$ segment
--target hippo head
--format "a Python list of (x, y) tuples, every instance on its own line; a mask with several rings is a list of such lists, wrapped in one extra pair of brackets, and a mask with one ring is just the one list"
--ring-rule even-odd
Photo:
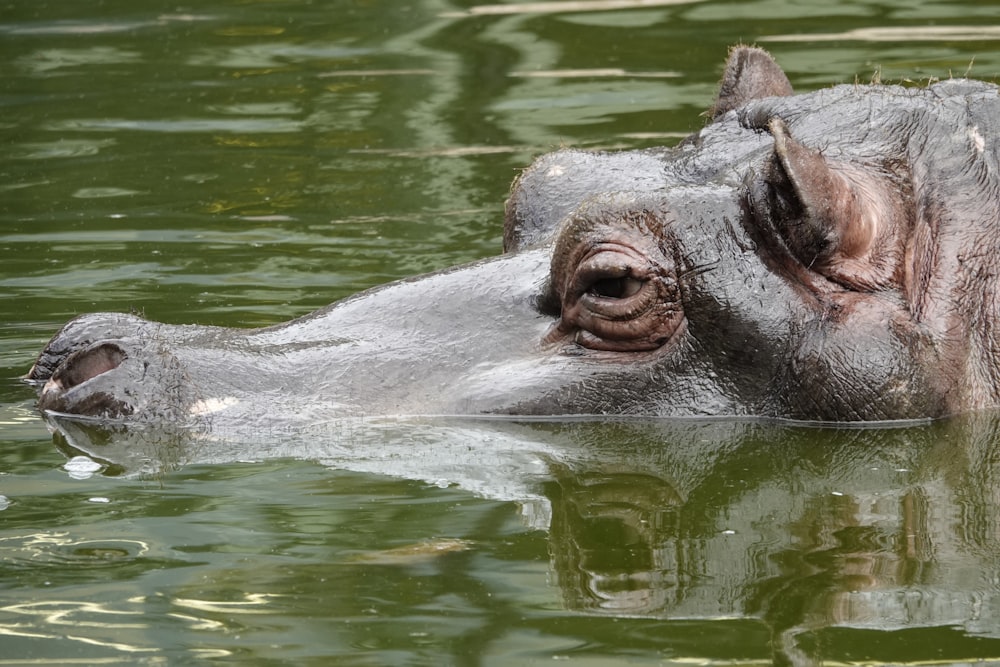
[(1000, 180), (997, 87), (956, 79), (920, 88), (849, 84), (798, 96), (769, 54), (740, 46), (731, 52), (708, 125), (675, 147), (610, 153), (563, 150), (541, 157), (516, 180), (507, 204), (503, 256), (376, 288), (280, 326), (248, 330), (158, 324), (127, 315), (87, 314), (67, 324), (49, 343), (27, 377), (42, 387), (38, 406), (44, 411), (114, 420), (179, 423), (204, 420), (216, 429), (278, 421), (304, 423), (346, 415), (572, 415), (743, 416), (831, 421), (860, 421), (925, 418), (998, 405), (1000, 399), (997, 274), (1000, 269)]

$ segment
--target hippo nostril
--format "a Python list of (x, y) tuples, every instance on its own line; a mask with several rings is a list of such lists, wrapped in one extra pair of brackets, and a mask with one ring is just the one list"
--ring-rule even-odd
[(65, 391), (97, 376), (117, 368), (127, 357), (124, 351), (116, 345), (111, 343), (103, 343), (74, 353), (65, 359), (50, 379), (46, 389), (54, 386)]
[(72, 353), (61, 361), (43, 387), (38, 400), (38, 408), (44, 412), (111, 418), (123, 418), (133, 413), (135, 407), (108, 392), (108, 385), (115, 382), (116, 378), (96, 385), (80, 386), (118, 368), (129, 356), (115, 343), (99, 343)]

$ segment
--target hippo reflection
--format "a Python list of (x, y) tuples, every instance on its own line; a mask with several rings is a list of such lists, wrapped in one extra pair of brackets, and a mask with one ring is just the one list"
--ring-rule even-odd
[(504, 256), (374, 289), (282, 325), (250, 330), (156, 324), (130, 315), (90, 314), (67, 323), (43, 351), (27, 377), (42, 386), (38, 405), (43, 411), (133, 421), (207, 424), (213, 431), (280, 420), (293, 425), (344, 414), (446, 415), (728, 415), (842, 421), (935, 417), (1000, 405), (1000, 335), (997, 290), (1000, 190), (996, 86), (955, 79), (920, 88), (847, 85), (796, 96), (783, 72), (764, 51), (740, 46), (731, 52), (708, 126), (675, 147), (605, 154), (563, 150), (541, 157), (517, 179), (506, 208)]
[[(744, 421), (697, 423), (666, 420), (658, 424), (617, 426), (620, 432), (609, 436), (608, 425), (572, 425), (573, 446), (590, 449), (586, 465), (570, 462), (554, 467), (555, 481), (547, 486), (552, 505), (549, 549), (565, 606), (593, 614), (664, 617), (682, 622), (656, 629), (658, 641), (686, 647), (684, 620), (712, 619), (720, 653), (737, 664), (756, 656), (748, 646), (770, 646), (775, 664), (909, 664), (932, 659), (947, 665), (995, 657), (1000, 644), (1000, 592), (998, 588), (998, 504), (997, 415), (981, 413), (909, 428), (881, 429), (822, 429), (755, 424)], [(920, 627), (938, 627), (932, 649), (918, 640)], [(595, 437), (629, 446), (599, 444)]]
[[(566, 609), (593, 615), (657, 619), (645, 632), (627, 635), (630, 647), (700, 664), (788, 664), (972, 664), (1000, 653), (1000, 413), (981, 411), (950, 419), (886, 428), (822, 428), (754, 420), (682, 419), (579, 420), (369, 419), (310, 426), (277, 442), (262, 436), (239, 442), (169, 433), (170, 429), (98, 424), (55, 417), (57, 444), (69, 455), (84, 454), (107, 463), (105, 474), (166, 472), (166, 488), (176, 488), (171, 467), (284, 457), (313, 459), (333, 468), (427, 482), (452, 489), (422, 496), (421, 504), (439, 500), (440, 520), (432, 537), (477, 538), (499, 515), (478, 513), (479, 522), (454, 511), (454, 486), (478, 496), (517, 503), (521, 520), (547, 537), (535, 549), (503, 532), (481, 555), (513, 577), (476, 575), (472, 557), (443, 566), (444, 577), (476, 581), (476, 596), (490, 590), (505, 614), (512, 590), (527, 590), (545, 625), (558, 621), (558, 601), (544, 602), (548, 585)], [(351, 580), (339, 564), (318, 572), (307, 563), (269, 570), (260, 576), (282, 579), (271, 588), (284, 591), (306, 580), (323, 599), (334, 599)], [(337, 529), (353, 535), (352, 520), (371, 530), (371, 512), (337, 518)], [(428, 610), (440, 603), (441, 588), (429, 584), (414, 593)], [(373, 503), (399, 503), (396, 488), (379, 484), (371, 489)], [(344, 632), (356, 633), (356, 646), (370, 636), (371, 625), (346, 623)], [(619, 635), (622, 627), (596, 625), (590, 641), (599, 642), (603, 632)], [(261, 513), (263, 524), (292, 515)], [(692, 641), (691, 632), (710, 633), (711, 641)], [(534, 567), (548, 555), (548, 577)], [(460, 540), (443, 548), (478, 549)], [(345, 552), (331, 549), (332, 561)]]

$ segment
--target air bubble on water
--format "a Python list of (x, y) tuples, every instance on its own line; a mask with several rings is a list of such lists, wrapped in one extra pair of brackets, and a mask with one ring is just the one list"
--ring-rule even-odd
[(87, 479), (102, 469), (102, 465), (90, 458), (85, 456), (75, 456), (65, 463), (63, 467), (68, 473), (72, 477), (76, 479)]

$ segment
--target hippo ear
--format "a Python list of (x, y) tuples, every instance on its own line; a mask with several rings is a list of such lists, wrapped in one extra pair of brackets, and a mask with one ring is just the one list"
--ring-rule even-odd
[(773, 96), (789, 96), (793, 94), (792, 86), (782, 69), (766, 51), (757, 47), (737, 46), (732, 49), (727, 60), (716, 101), (708, 112), (713, 121), (729, 111), (740, 107), (753, 100)]
[(774, 154), (764, 170), (763, 180), (751, 186), (751, 201), (758, 218), (765, 217), (779, 234), (790, 251), (804, 266), (850, 289), (868, 291), (887, 287), (895, 281), (902, 259), (901, 234), (906, 225), (908, 191), (904, 180), (884, 169), (827, 159), (820, 151), (806, 147), (792, 137), (784, 121), (776, 117), (769, 120), (768, 129), (774, 139)]

